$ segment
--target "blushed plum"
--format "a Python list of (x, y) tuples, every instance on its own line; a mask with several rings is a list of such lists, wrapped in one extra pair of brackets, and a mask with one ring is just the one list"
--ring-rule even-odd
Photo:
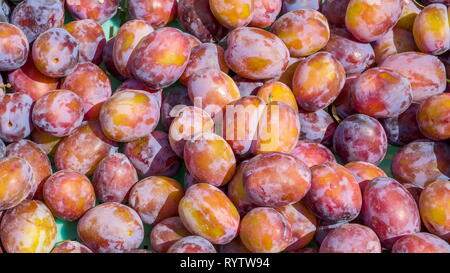
[(167, 133), (160, 131), (154, 131), (149, 135), (125, 144), (124, 149), (124, 154), (128, 157), (140, 176), (146, 177), (155, 175), (170, 176), (174, 175), (178, 170), (181, 164), (179, 159), (173, 150), (171, 149)]
[(48, 134), (42, 132), (37, 129), (35, 129), (31, 132), (30, 136), (33, 142), (35, 142), (47, 155), (52, 156), (55, 154), (57, 147), (59, 143), (62, 139), (61, 137), (55, 137)]
[(153, 32), (152, 26), (141, 20), (131, 20), (122, 25), (119, 30), (115, 38), (112, 55), (114, 64), (116, 69), (123, 77), (130, 78), (131, 76), (128, 70), (127, 66), (130, 61), (130, 57), (133, 51), (137, 46), (141, 40), (149, 34)]
[(197, 73), (202, 73), (201, 71), (205, 69), (214, 69), (221, 70), (225, 73), (228, 73), (229, 70), (225, 62), (224, 57), (224, 49), (219, 45), (211, 43), (205, 43), (199, 45), (192, 48), (190, 58), (186, 68), (180, 78), (180, 82), (185, 85), (187, 85), (190, 77)]
[(337, 162), (332, 152), (328, 148), (321, 144), (316, 142), (305, 140), (300, 140), (295, 147), (291, 154), (306, 164), (310, 168), (314, 166), (322, 164), (328, 162)]
[(170, 126), (169, 131), (169, 142), (172, 149), (179, 157), (183, 157), (185, 143), (189, 140), (195, 135), (199, 133), (212, 133), (214, 130), (214, 122), (208, 113), (200, 108), (192, 106), (186, 106), (178, 111), (178, 113), (174, 113), (175, 117)]
[(70, 169), (89, 176), (93, 173), (102, 159), (117, 150), (117, 144), (107, 138), (102, 131), (98, 120), (94, 119), (83, 124), (78, 128), (69, 136), (63, 139), (58, 146), (54, 158), (55, 166), (57, 170)]
[(386, 177), (387, 175), (383, 170), (376, 166), (370, 163), (361, 161), (356, 161), (348, 163), (347, 163), (344, 167), (350, 171), (357, 181), (358, 182), (361, 189), (361, 192), (364, 192), (364, 189), (368, 182), (369, 184), (371, 180), (372, 180), (379, 177)]
[(221, 24), (230, 29), (245, 26), (249, 24), (252, 20), (254, 16), (254, 9), (255, 7), (254, 0), (209, 0), (210, 9), (215, 17)]
[(68, 31), (76, 40), (78, 44), (79, 48), (79, 59), (80, 63), (85, 62), (91, 62), (97, 64), (101, 63), (102, 52), (104, 47), (106, 43), (106, 38), (102, 28), (98, 23), (93, 20), (89, 19), (84, 19), (86, 20), (81, 20), (69, 22), (68, 24), (64, 25), (64, 29)]
[(270, 26), (275, 20), (277, 16), (281, 10), (282, 4), (282, 0), (253, 0), (254, 4), (253, 17), (250, 23), (250, 26), (262, 28), (266, 28)]
[(333, 162), (330, 162), (311, 167), (311, 186), (310, 190), (307, 194), (305, 199), (307, 207), (312, 210), (317, 217), (330, 223), (347, 222), (356, 218), (361, 210), (362, 200), (361, 192), (357, 181), (349, 170), (338, 164)]
[(343, 224), (332, 231), (326, 236), (320, 247), (320, 253), (381, 253), (381, 248), (380, 241), (377, 236), (373, 230), (365, 226), (357, 224)]
[(448, 16), (447, 7), (442, 4), (438, 3), (426, 6), (417, 16), (414, 21), (413, 30), (414, 39), (418, 47), (422, 52), (435, 55), (439, 55), (447, 51), (450, 47), (450, 26)]
[(62, 137), (70, 134), (81, 125), (84, 116), (83, 103), (80, 97), (72, 91), (61, 89), (59, 90), (51, 91), (38, 99), (35, 103), (33, 108), (31, 117), (34, 125), (43, 132), (56, 137)]
[(57, 89), (59, 85), (59, 79), (49, 77), (41, 73), (35, 66), (31, 57), (29, 57), (26, 63), (20, 68), (15, 70), (8, 74), (8, 81), (11, 85), (11, 90), (16, 93), (20, 92), (28, 94), (35, 101), (42, 96), (49, 92)]
[(275, 35), (267, 31), (261, 29), (250, 27), (242, 27), (234, 30), (230, 33), (227, 39), (228, 48), (225, 51), (225, 61), (230, 69), (240, 76), (254, 80), (270, 79), (279, 76), (287, 67), (289, 59), (289, 52), (282, 40)]
[(1, 181), (0, 200), (0, 209), (2, 210), (9, 209), (16, 206), (36, 190), (36, 186), (34, 182), (34, 173), (32, 167), (28, 164), (26, 160), (18, 157), (7, 157), (0, 160), (0, 176), (2, 177)]
[(438, 180), (447, 180), (450, 176), (450, 148), (447, 144), (440, 142), (435, 142), (427, 140), (417, 140), (402, 147), (393, 157), (391, 168), (393, 176), (401, 183), (410, 183), (424, 188), (429, 183)]
[[(430, 96), (444, 92), (446, 85), (446, 74), (444, 65), (437, 57), (417, 52), (404, 52), (389, 57), (380, 64), (380, 67), (390, 69), (401, 74), (409, 80), (412, 88), (413, 98), (413, 102), (419, 103)], [(427, 74), (422, 72), (427, 71)]]
[(30, 135), (33, 126), (31, 121), (32, 99), (29, 95), (22, 93), (10, 93), (0, 97), (0, 139), (6, 142), (12, 142), (17, 141), (26, 137)]
[(172, 245), (167, 251), (167, 253), (215, 253), (217, 252), (213, 245), (207, 240), (205, 238), (198, 236), (188, 236), (179, 240)]
[(212, 185), (203, 183), (199, 183), (192, 186), (187, 190), (184, 196), (181, 200), (178, 209), (181, 220), (186, 228), (192, 233), (203, 237), (207, 239), (212, 243), (217, 244), (226, 244), (235, 238), (238, 233), (239, 223), (240, 218), (238, 212), (231, 201), (227, 197), (224, 193)]
[(131, 17), (135, 19), (141, 20), (145, 21), (153, 27), (161, 27), (166, 25), (172, 22), (176, 18), (177, 12), (177, 0), (156, 0), (152, 1), (140, 0), (130, 0), (127, 7)]
[(309, 9), (302, 9), (294, 11), (285, 14), (276, 20), (270, 30), (281, 39), (286, 45), (289, 50), (290, 55), (293, 57), (298, 57), (307, 56), (317, 52), (326, 45), (330, 37), (330, 32), (327, 20), (323, 14), (315, 10)]
[(367, 184), (364, 190), (363, 197), (363, 203), (362, 216), (364, 224), (375, 231), (379, 238), (383, 247), (387, 248), (391, 248), (394, 243), (402, 236), (419, 232), (420, 230), (420, 217), (418, 208), (412, 196), (402, 185), (392, 178), (384, 177), (379, 177)]
[(168, 89), (164, 96), (161, 108), (161, 122), (164, 128), (168, 131), (172, 122), (176, 116), (177, 112), (181, 107), (188, 106), (192, 106), (192, 102), (190, 100), (187, 90), (184, 86), (177, 86), (172, 88)]
[(404, 77), (400, 74), (391, 70), (382, 68), (371, 68), (360, 75), (352, 87), (353, 91), (351, 94), (351, 98), (353, 107), (357, 112), (376, 118), (387, 118), (399, 116), (402, 113), (409, 107), (412, 101), (412, 89), (408, 79)]
[(78, 222), (77, 227), (78, 236), (85, 245), (94, 252), (105, 253), (119, 253), (138, 248), (142, 242), (144, 237), (144, 228), (141, 220), (136, 212), (127, 206), (118, 203), (108, 202), (97, 206), (86, 212)]
[(181, 31), (175, 28), (165, 27), (152, 32), (141, 40), (131, 55), (127, 66), (129, 71), (134, 78), (143, 82), (151, 88), (156, 89), (164, 88), (169, 86), (179, 79), (183, 72), (188, 62), (191, 50), (189, 41)]
[(44, 184), (43, 189), (43, 197), (44, 201), (54, 216), (67, 221), (74, 221), (78, 219), (87, 211), (95, 206), (95, 195), (93, 186), (87, 177), (74, 171), (68, 170), (62, 170), (49, 177)]
[(338, 124), (331, 116), (327, 111), (322, 109), (314, 112), (310, 112), (301, 110), (298, 115), (301, 126), (299, 139), (304, 140), (308, 140), (320, 143), (324, 145), (330, 145), (336, 128)]
[(11, 23), (19, 27), (25, 34), (30, 44), (42, 33), (52, 28), (62, 27), (64, 20), (64, 2), (60, 0), (25, 0), (18, 4), (14, 9), (11, 15)]
[(389, 143), (401, 146), (425, 137), (423, 135), (420, 131), (417, 122), (416, 115), (419, 108), (419, 104), (413, 102), (408, 109), (397, 117), (390, 118), (384, 119), (380, 119), (380, 122), (383, 126), (385, 130)]
[(199, 39), (203, 42), (214, 42), (224, 37), (227, 33), (227, 29), (219, 23), (212, 13), (210, 7), (209, 0), (180, 0), (178, 4), (178, 21), (179, 23), (185, 31), (193, 35)]
[(56, 243), (57, 227), (54, 219), (50, 211), (43, 202), (35, 200), (25, 200), (17, 206), (7, 211), (3, 217), (0, 227), (0, 233), (3, 249), (8, 253), (49, 253)]
[(399, 19), (402, 12), (403, 4), (403, 0), (388, 0), (382, 1), (360, 0), (350, 0), (347, 7), (345, 18), (345, 24), (347, 29), (351, 32), (354, 37), (363, 42), (372, 42), (377, 40), (380, 38), (396, 24)]
[(234, 174), (236, 167), (236, 160), (230, 145), (221, 137), (213, 133), (208, 133), (207, 132), (197, 134), (187, 141), (184, 147), (184, 156), (186, 168), (193, 177), (200, 182), (210, 184), (219, 187), (229, 182)]
[(139, 90), (147, 92), (156, 99), (157, 103), (158, 103), (158, 107), (160, 107), (162, 103), (162, 89), (154, 89), (150, 88), (143, 83), (137, 80), (131, 79), (127, 79), (118, 87), (117, 88), (115, 92), (122, 91), (128, 89)]
[(417, 112), (417, 124), (419, 128), (421, 133), (427, 137), (434, 140), (444, 140), (450, 138), (450, 93), (443, 93), (428, 98), (422, 102)]
[(160, 115), (160, 106), (154, 96), (147, 92), (138, 90), (127, 89), (116, 93), (105, 101), (101, 108), (99, 118), (103, 132), (109, 138), (115, 141), (122, 142), (130, 142), (150, 134), (156, 127), (159, 121)]
[(272, 101), (278, 101), (283, 102), (292, 107), (297, 114), (299, 111), (296, 99), (291, 90), (288, 86), (281, 82), (277, 81), (272, 81), (266, 83), (258, 89), (257, 96), (263, 99), (265, 103), (269, 103)]
[(450, 182), (446, 180), (439, 180), (441, 181), (436, 181), (428, 185), (421, 194), (419, 203), (420, 213), (424, 224), (430, 232), (442, 238), (448, 242), (450, 242), (450, 206), (448, 201), (450, 197)]
[(244, 168), (243, 175), (244, 186), (246, 193), (252, 202), (260, 206), (277, 207), (295, 203), (301, 200), (307, 193), (311, 186), (311, 174), (309, 168), (299, 159), (292, 155), (280, 153), (267, 153), (256, 156), (247, 162)]
[(329, 41), (323, 50), (330, 53), (341, 63), (345, 70), (347, 74), (358, 73), (362, 72), (374, 64), (375, 60), (375, 54), (373, 49), (371, 45), (367, 43), (360, 42), (353, 37), (349, 32), (344, 29), (332, 29)]
[(92, 251), (84, 245), (76, 241), (64, 241), (64, 242), (56, 246), (51, 252), (52, 253), (92, 253)]
[(213, 117), (221, 111), (225, 105), (235, 100), (240, 98), (239, 90), (233, 79), (224, 72), (217, 69), (207, 69), (191, 76), (187, 85), (189, 97), (194, 104), (195, 105), (199, 105)]
[(388, 57), (399, 53), (412, 51), (416, 51), (418, 50), (412, 33), (410, 31), (400, 28), (394, 28), (389, 30), (385, 35), (373, 43), (373, 48), (375, 55), (376, 64), (380, 64)]
[(387, 137), (381, 124), (374, 118), (361, 114), (356, 114), (346, 118), (339, 124), (334, 133), (333, 142), (334, 149), (337, 155), (346, 163), (354, 161), (363, 161), (377, 165), (384, 159), (387, 149)]
[(294, 204), (276, 208), (276, 210), (282, 214), (286, 219), (291, 226), (292, 234), (292, 238), (290, 243), (286, 250), (294, 250), (302, 248), (310, 243), (314, 237), (317, 227), (317, 222), (316, 218), (312, 212), (304, 206), (300, 201)]
[(113, 202), (122, 203), (126, 200), (129, 191), (134, 184), (138, 182), (138, 174), (128, 158), (124, 154), (118, 153), (114, 153), (104, 158), (99, 164), (94, 173), (92, 181), (95, 191), (96, 197), (102, 202)]
[(100, 24), (112, 18), (117, 12), (118, 7), (120, 3), (120, 0), (103, 0), (99, 1), (85, 0), (65, 0), (66, 8), (76, 20), (85, 19), (91, 19), (95, 21)]
[(446, 242), (438, 237), (428, 233), (423, 232), (404, 236), (395, 242), (392, 248), (392, 253), (450, 253), (450, 245)]
[(309, 111), (316, 111), (324, 108), (330, 105), (336, 98), (344, 86), (345, 82), (345, 72), (344, 68), (332, 54), (327, 52), (319, 52), (308, 57), (299, 64), (295, 72), (292, 83), (292, 89), (299, 105), (303, 109)]
[(263, 207), (261, 208), (256, 208), (247, 213), (243, 218), (240, 225), (240, 239), (247, 249), (254, 253), (277, 253), (286, 249), (292, 240), (292, 230), (290, 224), (282, 214), (272, 208)]
[(232, 179), (228, 184), (227, 196), (232, 202), (235, 206), (241, 216), (243, 216), (252, 209), (258, 206), (252, 202), (249, 197), (245, 189), (244, 184), (243, 176), (245, 167), (248, 161), (242, 161), (239, 165)]
[(2, 52), (0, 59), (0, 71), (8, 71), (17, 69), (24, 65), (27, 59), (29, 51), (29, 47), (27, 39), (24, 33), (17, 27), (13, 25), (8, 23), (0, 22), (0, 52)]
[(79, 47), (76, 39), (65, 30), (61, 28), (53, 28), (39, 35), (33, 44), (32, 53), (32, 57), (35, 65), (38, 70), (45, 75), (54, 78), (59, 78), (67, 76), (74, 71), (79, 61)]
[(178, 241), (183, 238), (191, 235), (187, 229), (184, 226), (179, 217), (170, 217), (172, 218), (167, 218), (163, 220), (154, 226), (150, 234), (150, 242), (154, 250), (160, 253), (166, 253), (171, 246)]
[(50, 160), (42, 149), (35, 143), (31, 141), (23, 139), (17, 142), (12, 143), (6, 147), (6, 157), (19, 157), (27, 161), (31, 168), (32, 168), (34, 181), (33, 182), (33, 190), (28, 197), (42, 198), (42, 188), (43, 184), (48, 177), (52, 174), (52, 170)]
[(176, 216), (178, 212), (178, 206), (180, 201), (184, 194), (183, 187), (175, 180), (171, 178), (162, 176), (151, 176), (140, 181), (134, 185), (130, 191), (128, 202), (132, 208), (136, 210), (144, 223), (149, 225), (156, 224), (162, 220), (171, 217)]
[(85, 116), (85, 119), (97, 118), (99, 114), (101, 106), (112, 94), (111, 84), (109, 79), (105, 72), (96, 65), (90, 62), (85, 62), (78, 65), (74, 71), (65, 78), (61, 86), (62, 89), (70, 90), (77, 94), (82, 99)]

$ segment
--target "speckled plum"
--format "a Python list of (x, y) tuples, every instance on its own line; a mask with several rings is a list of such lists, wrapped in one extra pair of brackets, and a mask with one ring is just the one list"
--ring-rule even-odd
[(336, 128), (338, 124), (327, 111), (322, 109), (314, 112), (303, 111), (305, 110), (300, 110), (298, 115), (301, 126), (299, 139), (303, 140), (308, 140), (323, 144), (324, 145), (330, 145)]
[(179, 240), (172, 245), (167, 251), (167, 253), (215, 253), (217, 252), (213, 245), (207, 240), (204, 238), (200, 236), (188, 236)]
[(417, 114), (417, 124), (419, 128), (421, 133), (427, 137), (434, 140), (445, 140), (450, 138), (450, 93), (442, 93), (428, 98), (421, 103), (418, 109)]
[(322, 164), (328, 162), (336, 162), (334, 155), (328, 148), (321, 144), (316, 142), (305, 140), (300, 140), (295, 147), (291, 153), (293, 155), (297, 158), (303, 162), (310, 168), (314, 166)]
[(171, 246), (178, 241), (183, 238), (191, 235), (189, 231), (185, 228), (179, 217), (171, 217), (163, 220), (154, 226), (150, 234), (150, 241), (152, 248), (156, 251), (160, 253), (166, 253)]
[(423, 232), (404, 236), (395, 242), (392, 248), (392, 253), (450, 253), (450, 245), (446, 242), (438, 237), (428, 233)]
[(151, 1), (141, 0), (129, 0), (127, 7), (131, 17), (135, 19), (144, 20), (149, 24), (154, 27), (161, 27), (166, 25), (172, 22), (176, 18), (177, 12), (177, 0), (155, 0)]
[(6, 142), (12, 142), (17, 141), (26, 137), (30, 135), (33, 126), (31, 120), (31, 113), (33, 100), (30, 96), (24, 93), (10, 93), (0, 97), (0, 139)]
[(320, 253), (381, 253), (381, 246), (380, 241), (377, 236), (373, 230), (365, 226), (357, 224), (343, 224), (332, 231), (326, 236), (320, 247)]
[(92, 253), (92, 251), (84, 245), (76, 241), (64, 241), (64, 242), (56, 246), (51, 252), (52, 253)]
[(24, 33), (17, 27), (11, 24), (3, 22), (0, 22), (0, 50), (1, 54), (0, 59), (0, 71), (8, 71), (17, 69), (24, 65), (27, 59), (29, 51), (29, 47), (27, 39)]
[(34, 182), (34, 173), (32, 168), (25, 159), (18, 157), (13, 156), (0, 159), (0, 176), (2, 177), (1, 181), (0, 200), (0, 209), (2, 210), (9, 209), (16, 206), (36, 190), (36, 186)]
[(117, 12), (120, 0), (101, 0), (97, 1), (87, 0), (65, 0), (66, 8), (76, 20), (85, 19), (90, 19), (94, 20), (100, 24), (112, 18)]

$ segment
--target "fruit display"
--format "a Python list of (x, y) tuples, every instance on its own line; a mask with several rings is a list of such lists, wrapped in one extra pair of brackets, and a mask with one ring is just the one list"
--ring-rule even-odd
[(0, 0), (0, 253), (128, 253), (158, 256), (153, 253), (276, 253), (399, 253), (450, 253), (450, 2), (445, 0), (44, 0)]

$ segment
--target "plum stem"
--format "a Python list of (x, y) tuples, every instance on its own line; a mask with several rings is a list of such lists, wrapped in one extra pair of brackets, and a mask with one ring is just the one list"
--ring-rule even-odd
[(0, 88), (11, 88), (11, 84), (7, 83), (8, 84), (0, 84)]
[(418, 6), (423, 9), (425, 6), (425, 5), (421, 3), (421, 2), (417, 0), (413, 0), (414, 3)]

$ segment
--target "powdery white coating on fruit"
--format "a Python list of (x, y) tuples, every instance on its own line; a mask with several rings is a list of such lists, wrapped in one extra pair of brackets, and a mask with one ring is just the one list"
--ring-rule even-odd
[(239, 89), (242, 98), (243, 97), (244, 97), (252, 95), (256, 95), (258, 88), (264, 85), (264, 81), (253, 80), (242, 77), (238, 75), (235, 75), (232, 77)]
[(10, 93), (0, 97), (0, 139), (6, 142), (12, 142), (17, 141), (26, 137), (30, 134), (33, 126), (30, 119), (33, 101), (29, 95), (22, 93)]
[(345, 80), (346, 78), (343, 66), (328, 52), (318, 52), (308, 57), (299, 63), (293, 77), (292, 84), (294, 94), (300, 107), (305, 110), (310, 111), (316, 111), (324, 108), (330, 105), (338, 96), (345, 84)]
[(82, 99), (84, 111), (86, 114), (95, 106), (105, 101), (111, 96), (112, 92), (111, 83), (106, 73), (96, 65), (90, 62), (86, 62), (78, 65), (74, 71), (65, 78), (61, 86), (62, 89), (70, 90), (77, 94)]
[(17, 69), (24, 65), (26, 61), (29, 51), (29, 47), (27, 39), (24, 33), (20, 29), (13, 25), (4, 22), (0, 22), (0, 71), (7, 71)]
[(181, 109), (180, 109), (178, 113), (174, 113), (175, 117), (170, 126), (169, 131), (169, 142), (172, 149), (179, 157), (183, 157), (185, 143), (198, 133), (205, 133), (210, 132), (211, 134), (214, 130), (214, 122), (209, 114), (205, 111), (200, 108), (192, 106), (187, 106)]
[(292, 239), (292, 232), (290, 224), (282, 214), (272, 208), (260, 207), (252, 210), (245, 215), (241, 222), (240, 231), (240, 239), (247, 249), (254, 253), (277, 253), (286, 249)]
[(7, 211), (3, 217), (0, 227), (0, 236), (4, 250), (9, 253), (49, 253), (56, 242), (57, 228), (56, 223), (49, 209), (45, 206), (43, 202), (35, 200), (26, 200), (14, 208)]
[(450, 253), (450, 246), (447, 242), (436, 236), (432, 234), (422, 232), (418, 233), (404, 236), (398, 240), (397, 240), (392, 249), (392, 253)]
[(345, 167), (333, 162), (328, 162), (311, 168), (311, 188), (306, 197), (306, 204), (320, 219), (333, 223), (350, 221), (356, 218), (361, 209), (362, 201), (361, 191), (359, 187), (358, 183), (351, 173)]
[(310, 141), (306, 141), (300, 140), (297, 144), (291, 153), (294, 156), (300, 160), (304, 163), (310, 168), (316, 165), (319, 165), (328, 162), (336, 162), (334, 155), (329, 149), (322, 144)]
[(80, 97), (72, 91), (66, 90), (56, 90), (46, 94), (38, 99), (35, 103), (33, 108), (31, 117), (34, 125), (39, 128), (42, 132), (58, 137), (68, 136), (70, 134), (81, 125), (84, 116), (83, 103)]
[(228, 46), (224, 54), (225, 60), (230, 69), (239, 75), (246, 78), (255, 80), (275, 78), (281, 75), (288, 65), (289, 57), (289, 51), (281, 39), (271, 33), (261, 29), (249, 27), (241, 27), (234, 30), (228, 35), (227, 42)]
[(250, 200), (254, 203), (261, 206), (278, 207), (298, 202), (304, 197), (310, 188), (311, 184), (311, 174), (309, 169), (302, 161), (291, 155), (280, 153), (265, 153), (257, 156), (253, 158), (246, 164), (243, 175), (245, 190)]
[(327, 43), (330, 37), (330, 32), (328, 22), (324, 15), (315, 10), (309, 9), (299, 9), (285, 14), (276, 20), (270, 30), (281, 39), (286, 45), (292, 57), (299, 57), (311, 55), (324, 47)]
[(87, 62), (92, 62), (98, 64), (101, 60), (101, 54), (106, 43), (106, 38), (102, 28), (98, 23), (93, 20), (89, 19), (73, 21), (65, 25), (64, 28), (77, 40), (79, 47), (79, 52), (80, 54), (79, 59), (80, 63)]
[(363, 161), (378, 165), (385, 157), (387, 149), (387, 137), (381, 124), (374, 118), (361, 114), (356, 114), (348, 117), (339, 124), (335, 131), (333, 139), (334, 150), (345, 163), (355, 161)]
[(131, 20), (122, 25), (119, 31), (115, 37), (112, 56), (113, 56), (113, 61), (117, 70), (122, 76), (126, 77), (130, 77), (130, 73), (128, 72), (127, 67), (131, 54), (138, 44), (142, 39), (153, 31), (153, 27), (141, 20)]
[(55, 247), (51, 252), (52, 253), (92, 253), (92, 251), (88, 248), (82, 244), (76, 241), (66, 241), (61, 244)]
[(52, 170), (50, 161), (48, 157), (44, 151), (35, 143), (31, 141), (23, 139), (17, 142), (12, 143), (6, 147), (6, 156), (10, 157), (14, 156), (19, 157), (27, 161), (27, 162), (31, 167), (33, 171), (34, 176), (34, 180), (33, 191), (31, 192), (29, 197), (32, 197), (44, 181), (52, 174)]
[(144, 37), (138, 44), (130, 57), (128, 68), (129, 72), (133, 75), (135, 79), (142, 81), (150, 87), (156, 89), (164, 88), (169, 86), (178, 80), (182, 74), (189, 60), (191, 48), (188, 40), (180, 30), (170, 27), (166, 27), (157, 30)]
[(167, 177), (159, 176), (152, 176), (140, 181), (134, 185), (130, 191), (128, 202), (133, 209), (139, 214), (144, 223), (151, 225), (165, 218), (175, 216), (177, 215), (178, 204), (184, 193), (182, 186), (175, 180)]
[(426, 136), (431, 139), (436, 140), (445, 140), (450, 138), (450, 126), (448, 125), (448, 121), (450, 117), (450, 93), (442, 93), (431, 97), (426, 99), (420, 106), (417, 112), (417, 124), (421, 132)]
[(361, 74), (353, 85), (352, 88), (351, 98), (354, 109), (359, 112), (376, 118), (384, 118), (395, 117), (406, 111), (411, 104), (412, 100), (412, 90), (408, 79), (404, 77), (400, 74), (391, 70), (382, 68), (372, 68)]
[(167, 251), (167, 253), (215, 253), (217, 252), (213, 245), (207, 240), (202, 237), (198, 236), (188, 236), (179, 240), (172, 245)]
[(448, 242), (450, 242), (450, 206), (448, 200), (450, 200), (450, 181), (440, 180), (441, 181), (436, 181), (427, 186), (420, 196), (419, 207), (423, 222), (430, 232), (442, 238)]
[(63, 170), (54, 174), (47, 179), (43, 187), (43, 198), (46, 204), (55, 216), (67, 221), (74, 221), (81, 217), (84, 213), (95, 206), (95, 195), (93, 186), (87, 177), (79, 173), (69, 170)]
[(114, 153), (104, 158), (99, 164), (94, 173), (92, 182), (94, 186), (97, 198), (103, 202), (116, 202), (121, 203), (125, 201), (126, 196), (131, 188), (138, 180), (137, 172), (129, 160), (124, 154), (118, 153)]
[(85, 123), (74, 131), (71, 135), (63, 139), (58, 146), (54, 157), (55, 165), (58, 170), (69, 169), (79, 172), (88, 176), (92, 174), (101, 160), (105, 157), (116, 152), (118, 148), (115, 143), (107, 139), (102, 132), (98, 121), (94, 121)]
[(116, 93), (105, 102), (102, 106), (99, 117), (102, 129), (106, 136), (114, 141), (125, 142), (129, 142), (148, 135), (156, 128), (160, 118), (160, 108), (155, 97), (148, 92), (137, 90), (126, 89)]
[(424, 140), (417, 140), (406, 145), (395, 154), (392, 160), (391, 169), (394, 177), (399, 181), (403, 183), (411, 183), (423, 188), (429, 183), (438, 180), (447, 180), (450, 176), (450, 147), (446, 144), (439, 142), (435, 142)]
[(282, 5), (282, 0), (254, 0), (253, 18), (251, 19), (250, 25), (255, 27), (266, 28), (270, 26), (275, 20), (278, 14), (280, 13)]
[(185, 144), (183, 158), (184, 156), (186, 168), (193, 177), (200, 182), (204, 183), (208, 183), (218, 187), (224, 185), (230, 180), (235, 171), (236, 163), (236, 159), (230, 146), (223, 138), (213, 133), (203, 132), (195, 135)]
[(322, 143), (326, 143), (330, 141), (337, 125), (336, 121), (324, 110), (323, 109), (313, 112), (304, 112), (300, 111), (298, 115), (301, 126), (300, 133), (300, 140), (310, 140), (316, 142)]
[(0, 160), (0, 200), (0, 210), (9, 209), (16, 206), (36, 190), (36, 186), (34, 182), (34, 173), (32, 168), (25, 159), (17, 157), (7, 157)]
[(245, 26), (249, 24), (254, 16), (254, 0), (210, 0), (209, 3), (211, 11), (219, 22), (226, 27), (231, 29), (233, 28)]
[[(384, 68), (388, 68), (401, 74), (409, 80), (412, 88), (413, 98), (413, 102), (419, 103), (429, 97), (444, 92), (446, 85), (446, 73), (444, 64), (435, 56), (417, 52), (406, 52), (398, 54), (389, 57), (380, 64), (380, 67)], [(422, 72), (427, 71), (427, 74)]]
[(143, 0), (130, 0), (127, 7), (131, 17), (135, 19), (140, 19), (145, 21), (151, 25), (155, 27), (161, 27), (169, 23), (176, 17), (177, 7), (177, 0), (155, 0), (151, 1)]
[(73, 17), (78, 20), (81, 19), (92, 19), (96, 21), (100, 24), (107, 21), (113, 17), (117, 12), (120, 0), (99, 0), (95, 1), (91, 0), (66, 0), (66, 7)]
[(379, 177), (367, 184), (364, 190), (362, 216), (364, 224), (374, 230), (378, 236), (383, 246), (387, 248), (391, 248), (393, 243), (400, 237), (406, 235), (415, 233), (420, 231), (420, 217), (417, 205), (412, 196), (403, 186), (392, 178), (384, 177)]
[(62, 27), (64, 20), (64, 5), (63, 1), (57, 0), (29, 0), (25, 1), (22, 1), (15, 7), (11, 16), (11, 22), (22, 30), (25, 34), (30, 44), (42, 33), (52, 28)]
[(184, 226), (179, 217), (173, 217), (165, 219), (153, 227), (150, 236), (150, 242), (153, 249), (160, 253), (165, 253), (174, 243), (183, 238), (190, 235), (190, 234)]
[(373, 230), (365, 226), (357, 224), (343, 224), (330, 232), (325, 238), (320, 247), (320, 253), (381, 253), (381, 248), (380, 241), (377, 236)]
[(142, 242), (144, 237), (144, 228), (141, 220), (136, 212), (127, 206), (112, 202), (108, 202), (95, 207), (86, 212), (78, 222), (77, 229), (78, 235), (82, 242), (94, 252), (105, 253), (119, 253), (138, 248)]
[(37, 69), (42, 73), (53, 78), (59, 78), (64, 77), (73, 72), (78, 64), (79, 58), (79, 47), (76, 39), (65, 30), (61, 28), (53, 28), (39, 35), (35, 42), (33, 44), (32, 53), (32, 57)]
[(194, 234), (204, 237), (214, 244), (226, 244), (236, 237), (238, 232), (240, 216), (233, 204), (222, 191), (212, 185), (203, 183), (199, 183), (189, 187), (179, 204), (178, 210), (180, 218), (187, 230)]
[(347, 74), (354, 73), (361, 73), (369, 67), (375, 62), (375, 54), (373, 49), (371, 45), (367, 43), (362, 43), (353, 38), (345, 29), (333, 29), (329, 40), (327, 44), (323, 49), (323, 50), (331, 53), (343, 66)]

